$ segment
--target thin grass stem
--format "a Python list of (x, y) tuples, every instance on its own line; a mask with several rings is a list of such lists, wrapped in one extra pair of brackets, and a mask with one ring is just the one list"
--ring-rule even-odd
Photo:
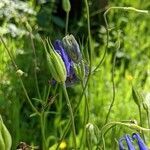
[[(87, 122), (88, 124), (89, 118), (89, 108), (88, 99), (86, 93), (84, 92), (85, 101), (84, 104), (84, 115), (83, 126), (83, 130), (81, 138), (80, 147), (83, 146), (84, 148), (85, 145), (86, 136), (85, 138), (86, 127)], [(82, 87), (83, 90), (84, 88), (84, 83), (85, 82), (81, 81)]]
[(107, 123), (111, 112), (113, 106), (115, 101), (116, 92), (115, 88), (115, 84), (114, 77), (115, 71), (116, 57), (118, 51), (120, 47), (120, 42), (118, 39), (118, 46), (114, 55), (112, 69), (112, 92), (113, 94), (112, 99), (108, 112), (106, 116), (105, 125)]
[(148, 14), (150, 12), (147, 10), (142, 10), (131, 7), (110, 7), (105, 11), (104, 15), (104, 19), (106, 27), (107, 37), (106, 47), (103, 55), (102, 58), (98, 64), (93, 71), (94, 74), (97, 70), (102, 64), (106, 56), (108, 47), (109, 37), (109, 28), (107, 19), (107, 15), (110, 10), (114, 9), (118, 9), (126, 11), (135, 11), (135, 12)]
[(68, 29), (69, 19), (69, 12), (66, 12), (66, 18), (65, 31), (65, 35), (69, 34), (68, 33)]
[(73, 138), (74, 149), (78, 149), (77, 148), (76, 145), (77, 147), (76, 142), (76, 133), (75, 128), (74, 117), (72, 107), (70, 102), (69, 97), (67, 92), (65, 83), (63, 83), (63, 89), (64, 93), (67, 103), (68, 108), (69, 110), (71, 121), (72, 126)]
[[(21, 76), (18, 75), (19, 80), (23, 89), (25, 95), (27, 99), (29, 104), (34, 112), (39, 115), (40, 115), (40, 114), (33, 104), (32, 103), (27, 92), (26, 88), (25, 87), (22, 79)], [(1, 41), (3, 44), (5, 48), (5, 49), (7, 52), (9, 56), (16, 71), (19, 69), (16, 64), (14, 60), (12, 55), (11, 55), (10, 51), (7, 47), (6, 44), (1, 36), (0, 37)]]
[(31, 44), (34, 56), (34, 74), (35, 82), (37, 93), (39, 98), (41, 99), (41, 95), (39, 89), (38, 81), (37, 74), (37, 66), (38, 68), (37, 62), (37, 58), (36, 54), (35, 45), (33, 39), (32, 34), (30, 31), (29, 33), (31, 41)]

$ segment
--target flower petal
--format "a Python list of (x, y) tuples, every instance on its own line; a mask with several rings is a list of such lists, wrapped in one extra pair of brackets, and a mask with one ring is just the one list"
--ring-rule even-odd
[(139, 149), (140, 150), (148, 150), (147, 146), (145, 144), (139, 134), (135, 133), (132, 134), (133, 139), (136, 139), (138, 143)]
[(129, 150), (135, 150), (134, 146), (133, 146), (131, 137), (129, 135), (125, 135), (126, 142)]
[(122, 142), (124, 142), (122, 141), (126, 139), (124, 137), (120, 139), (119, 142), (119, 150), (125, 150), (125, 149)]
[(62, 40), (64, 46), (67, 52), (70, 57), (75, 63), (79, 63), (82, 59), (82, 54), (81, 54), (79, 46), (76, 40), (73, 35), (66, 35)]
[(57, 53), (59, 53), (63, 60), (67, 71), (67, 77), (70, 76), (71, 72), (71, 67), (72, 61), (71, 60), (65, 51), (62, 45), (62, 42), (60, 40), (56, 40), (54, 43), (54, 49), (55, 49)]

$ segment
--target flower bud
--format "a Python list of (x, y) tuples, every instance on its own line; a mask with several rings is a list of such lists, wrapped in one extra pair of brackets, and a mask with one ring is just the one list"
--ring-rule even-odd
[(60, 55), (54, 50), (53, 49), (49, 44), (50, 51), (50, 55), (47, 51), (46, 53), (48, 65), (50, 71), (53, 78), (58, 82), (65, 82), (66, 80), (67, 74), (66, 70), (65, 65)]
[(65, 12), (69, 12), (71, 9), (71, 5), (69, 0), (62, 0), (62, 6)]
[(65, 36), (62, 40), (64, 47), (66, 50), (69, 56), (75, 63), (79, 63), (81, 61), (82, 57), (79, 46), (73, 35), (69, 35)]
[(19, 68), (16, 72), (16, 74), (19, 76), (21, 76), (25, 73), (20, 69)]
[(85, 65), (83, 61), (83, 59), (80, 63), (76, 64), (74, 64), (74, 68), (76, 76), (81, 80), (83, 80), (85, 77)]
[(132, 87), (132, 94), (134, 101), (138, 106), (139, 108), (141, 106), (142, 102), (142, 98), (141, 93), (139, 93), (137, 89), (133, 86)]
[(1, 115), (0, 118), (0, 150), (10, 150), (11, 149), (12, 141), (11, 136), (8, 130), (4, 124)]

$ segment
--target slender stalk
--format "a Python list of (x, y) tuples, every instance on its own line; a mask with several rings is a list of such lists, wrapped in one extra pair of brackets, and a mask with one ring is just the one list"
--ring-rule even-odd
[(149, 110), (146, 111), (147, 115), (148, 125), (149, 130), (150, 128), (150, 121), (149, 114)]
[[(28, 102), (30, 105), (32, 109), (36, 114), (40, 115), (40, 114), (33, 104), (32, 103), (27, 92), (26, 88), (25, 87), (22, 79), (21, 76), (18, 75), (19, 80), (23, 89), (25, 95), (28, 101)], [(10, 52), (11, 51), (7, 48), (6, 44), (1, 36), (0, 35), (0, 39), (4, 46), (6, 51), (7, 51), (7, 52), (9, 56), (16, 71), (19, 69), (16, 64), (13, 57)]]
[(71, 119), (70, 119), (64, 130), (63, 134), (57, 145), (56, 150), (58, 150), (61, 142), (62, 142), (69, 130), (71, 125)]
[[(84, 102), (84, 115), (83, 126), (83, 130), (80, 144), (80, 148), (81, 146), (85, 147), (85, 142), (86, 138), (85, 140), (86, 125), (88, 123), (89, 119), (89, 110), (88, 99), (86, 93), (84, 92), (85, 101)], [(84, 90), (84, 83), (82, 80), (81, 85), (82, 83), (82, 87)]]
[(0, 38), (0, 39), (2, 43), (3, 44), (5, 49), (9, 56), (15, 69), (16, 69), (17, 72), (18, 68), (15, 62), (13, 57), (10, 52), (11, 51), (7, 48), (6, 44), (3, 39), (1, 35)]
[[(104, 20), (106, 25), (107, 39), (106, 47), (102, 58), (98, 64), (93, 71), (93, 73), (95, 73), (99, 67), (100, 67), (104, 60), (107, 53), (109, 38), (109, 28), (106, 16), (107, 16), (108, 12), (113, 9), (118, 9), (126, 11), (135, 11), (135, 12), (148, 14), (150, 12), (147, 10), (142, 10), (131, 7), (110, 7), (105, 11), (104, 16)], [(99, 13), (102, 11), (98, 12)]]
[(41, 133), (42, 135), (42, 150), (47, 150), (47, 147), (45, 133), (45, 121), (44, 112), (41, 112), (40, 117)]
[[(88, 150), (92, 150), (91, 141), (91, 136), (87, 135), (88, 134), (90, 134), (89, 131), (86, 131), (87, 139), (86, 137), (86, 139)], [(84, 149), (84, 148), (83, 147), (83, 149)]]
[(127, 11), (133, 11), (141, 13), (144, 13), (148, 14), (149, 13), (148, 10), (143, 10), (137, 9), (133, 7), (111, 7), (107, 9), (106, 13), (107, 13), (112, 9), (119, 9)]
[(30, 31), (29, 33), (31, 41), (32, 48), (34, 56), (34, 74), (36, 87), (37, 93), (39, 98), (41, 99), (41, 97), (38, 84), (37, 73), (37, 58), (36, 54), (35, 45), (33, 39), (32, 34)]
[(116, 59), (116, 55), (120, 47), (120, 40), (118, 43), (118, 46), (114, 55), (113, 61), (112, 72), (112, 88), (113, 86), (112, 91), (113, 95), (112, 99), (108, 112), (106, 116), (105, 125), (108, 121), (108, 119), (110, 115), (113, 105), (114, 105), (116, 93), (115, 88), (115, 83), (114, 79), (115, 67)]
[(68, 31), (69, 18), (69, 12), (66, 12), (66, 18), (65, 31), (65, 35), (67, 35)]
[(89, 1), (85, 0), (86, 9), (87, 15), (87, 22), (88, 32), (89, 46), (89, 51), (90, 65), (89, 71), (91, 74), (92, 62), (92, 47), (91, 36), (90, 23), (90, 16), (89, 9), (88, 2)]
[[(143, 124), (142, 121), (142, 117), (141, 106), (138, 106), (139, 112), (140, 122), (140, 126), (144, 125)], [(142, 136), (145, 143), (146, 143), (144, 133), (142, 130)]]
[[(91, 74), (88, 74), (88, 76), (83, 90), (80, 97), (78, 102), (75, 108), (74, 109), (74, 116), (75, 116), (77, 112), (79, 107), (84, 94), (87, 88), (90, 78)], [(59, 146), (61, 142), (64, 138), (68, 132), (70, 128), (71, 124), (71, 119), (70, 119), (67, 125), (66, 126), (66, 127), (62, 136), (60, 139), (58, 144), (56, 150), (58, 150)]]
[(64, 93), (67, 103), (67, 105), (70, 113), (72, 128), (73, 135), (74, 149), (77, 149), (76, 144), (76, 133), (75, 128), (74, 117), (72, 107), (70, 102), (69, 97), (67, 92), (65, 83), (63, 83), (63, 89)]
[(104, 19), (106, 27), (106, 37), (107, 37), (106, 41), (106, 45), (104, 53), (100, 61), (93, 71), (94, 74), (97, 70), (102, 64), (103, 63), (107, 53), (109, 40), (109, 29), (107, 28), (109, 28), (106, 16), (108, 12), (109, 11), (105, 11), (104, 15)]
[[(149, 110), (146, 110), (147, 118), (148, 123), (147, 121), (148, 125), (149, 130), (150, 128), (150, 120), (149, 116), (150, 118), (149, 114)], [(149, 132), (149, 136), (150, 138), (150, 134)]]

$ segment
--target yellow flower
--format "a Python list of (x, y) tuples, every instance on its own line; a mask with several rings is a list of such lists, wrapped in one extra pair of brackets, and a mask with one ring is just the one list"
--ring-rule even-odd
[(133, 80), (133, 76), (129, 74), (128, 75), (127, 73), (126, 78), (128, 81), (132, 81)]
[(65, 150), (67, 147), (67, 143), (64, 141), (63, 140), (60, 144), (59, 148), (61, 149), (59, 150)]

